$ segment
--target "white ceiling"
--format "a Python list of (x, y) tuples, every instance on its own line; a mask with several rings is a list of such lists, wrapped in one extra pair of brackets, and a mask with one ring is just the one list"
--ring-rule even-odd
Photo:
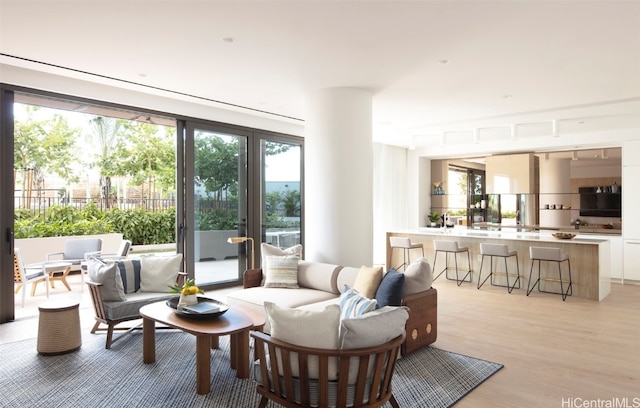
[(493, 142), (516, 137), (550, 136), (553, 131), (575, 133), (592, 126), (596, 129), (640, 128), (640, 1), (266, 1), (0, 1), (0, 63), (57, 73), (85, 78), (89, 72), (97, 82), (117, 80), (123, 86), (135, 83), (193, 96), (195, 100), (210, 100), (270, 113), (274, 116), (305, 120), (305, 96), (316, 89), (330, 87), (355, 87), (371, 90), (374, 110), (374, 141), (402, 146), (440, 142), (463, 144), (479, 140)]

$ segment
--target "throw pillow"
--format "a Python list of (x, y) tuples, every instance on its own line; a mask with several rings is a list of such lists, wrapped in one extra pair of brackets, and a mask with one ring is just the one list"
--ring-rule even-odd
[[(341, 349), (354, 349), (371, 347), (383, 344), (393, 339), (402, 334), (405, 330), (405, 326), (409, 315), (407, 307), (395, 307), (387, 306), (358, 317), (342, 320), (340, 332), (341, 338)], [(357, 381), (359, 367), (357, 358), (351, 358), (348, 373), (348, 383), (353, 384)], [(371, 357), (367, 375), (370, 376), (374, 370), (373, 361), (373, 357)]]
[(126, 260), (120, 260), (115, 262), (116, 265), (119, 271), (124, 289), (124, 293), (133, 293), (137, 292), (140, 288), (141, 276), (141, 261), (137, 259), (128, 259)]
[(433, 280), (433, 276), (430, 265), (425, 258), (419, 258), (414, 261), (408, 266), (404, 272), (405, 277), (405, 281), (403, 293), (403, 297), (430, 289)]
[(341, 319), (356, 317), (371, 311), (375, 309), (377, 303), (375, 299), (370, 299), (362, 295), (352, 288), (345, 284), (344, 290), (339, 299), (339, 303), (341, 311)]
[(115, 263), (105, 263), (99, 260), (93, 259), (88, 261), (87, 268), (88, 274), (91, 281), (102, 284), (101, 290), (103, 301), (125, 301), (126, 298), (120, 274)]
[(370, 299), (374, 298), (377, 289), (382, 279), (382, 267), (371, 267), (362, 265), (359, 271), (353, 286), (354, 289), (364, 296)]
[[(314, 348), (337, 350), (339, 346), (340, 308), (337, 304), (328, 305), (321, 311), (314, 311), (285, 308), (271, 302), (264, 302), (265, 309), (271, 326), (271, 337), (296, 345)], [(319, 364), (317, 358), (310, 358), (308, 362), (308, 369), (310, 378), (319, 378)], [(337, 380), (338, 372), (338, 364), (336, 359), (332, 359), (329, 363), (329, 380)], [(297, 362), (297, 353), (293, 353), (291, 357), (292, 361), (291, 368), (293, 376), (299, 376), (299, 368)], [(281, 356), (277, 355), (279, 365), (282, 367)]]
[(385, 274), (376, 292), (375, 297), (377, 301), (377, 308), (381, 308), (385, 306), (400, 306), (402, 301), (402, 296), (404, 288), (405, 275), (396, 271), (396, 270), (392, 268)]
[(171, 291), (170, 287), (176, 285), (177, 278), (182, 262), (182, 254), (178, 254), (171, 256), (154, 256), (144, 257), (140, 259), (141, 265), (141, 273), (140, 292), (160, 292), (167, 293)]
[(266, 269), (264, 287), (281, 288), (290, 288), (295, 289), (299, 288), (297, 275), (298, 271), (298, 265), (299, 257), (296, 255), (289, 255), (285, 256), (268, 256), (266, 260)]
[(266, 258), (269, 256), (275, 256), (298, 255), (300, 260), (302, 257), (302, 245), (299, 244), (285, 249), (280, 248), (266, 243), (261, 243), (261, 267), (263, 274), (263, 278), (261, 284), (264, 284), (264, 279), (267, 267), (266, 262)]

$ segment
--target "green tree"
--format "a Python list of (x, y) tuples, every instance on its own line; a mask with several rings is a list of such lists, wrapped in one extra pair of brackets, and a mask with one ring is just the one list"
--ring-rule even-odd
[[(62, 115), (56, 114), (44, 120), (37, 120), (34, 116), (40, 108), (32, 106), (26, 106), (27, 119), (23, 122), (17, 120), (14, 125), (14, 165), (16, 170), (21, 172), (23, 186), (22, 190), (23, 198), (32, 196), (31, 191), (38, 180), (43, 180), (44, 174), (51, 173), (56, 174), (70, 183), (79, 180), (73, 173), (72, 163), (79, 159), (75, 146), (75, 142), (81, 132), (77, 129), (70, 128), (66, 120)], [(29, 208), (30, 204), (25, 202), (25, 206)]]
[(290, 190), (292, 191), (283, 192), (282, 194), (284, 205), (285, 217), (295, 217), (297, 212), (299, 214), (300, 204), (300, 192), (297, 190)]
[[(165, 132), (161, 132), (157, 125), (139, 122), (130, 122), (125, 124), (125, 135), (127, 140), (124, 152), (124, 158), (121, 163), (120, 174), (131, 176), (133, 184), (143, 186), (142, 197), (153, 198), (158, 188), (163, 192), (175, 192), (175, 159), (176, 155), (175, 140)], [(146, 193), (144, 187), (146, 183)]]
[(273, 191), (265, 194), (265, 205), (267, 214), (277, 214), (278, 206), (281, 200), (280, 192), (276, 191)]
[(102, 117), (98, 116), (89, 121), (90, 127), (90, 133), (86, 135), (86, 141), (97, 149), (97, 153), (94, 156), (94, 162), (90, 166), (99, 168), (100, 174), (101, 197), (106, 208), (112, 208), (111, 202), (112, 192), (112, 177), (122, 175), (122, 165), (124, 145), (119, 131), (125, 126), (125, 121), (110, 117)]
[(228, 141), (217, 135), (208, 135), (202, 132), (196, 132), (194, 143), (195, 157), (195, 182), (204, 187), (208, 195), (215, 200), (227, 199), (231, 196), (237, 196), (238, 178), (238, 141), (234, 137), (233, 141)]

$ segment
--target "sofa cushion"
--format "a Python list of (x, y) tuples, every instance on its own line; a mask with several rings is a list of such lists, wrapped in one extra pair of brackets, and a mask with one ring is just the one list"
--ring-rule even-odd
[(375, 309), (377, 303), (375, 299), (370, 299), (360, 294), (356, 290), (345, 285), (344, 292), (340, 295), (339, 302), (341, 310), (341, 319), (356, 317), (371, 311)]
[(107, 263), (94, 259), (88, 261), (87, 267), (89, 278), (94, 282), (102, 284), (101, 289), (102, 297), (104, 301), (115, 301), (119, 302), (127, 300), (125, 294), (121, 277), (116, 264), (111, 262)]
[(266, 263), (265, 278), (264, 287), (277, 288), (284, 288), (295, 289), (299, 288), (298, 281), (298, 265), (299, 257), (296, 255), (285, 255), (283, 256), (267, 256)]
[(337, 284), (338, 277), (341, 272), (342, 267), (338, 265), (317, 262), (301, 261), (298, 264), (298, 284), (302, 287), (319, 290), (339, 295), (340, 293), (339, 288), (343, 288)]
[(128, 294), (125, 302), (119, 301), (115, 302), (107, 301), (104, 302), (105, 312), (107, 317), (112, 320), (125, 319), (129, 319), (139, 317), (139, 309), (147, 304), (155, 302), (169, 299), (176, 296), (176, 294), (165, 293), (167, 294), (151, 292), (139, 292)]
[(370, 299), (374, 298), (377, 289), (382, 279), (382, 267), (371, 267), (364, 265), (362, 265), (354, 283), (353, 288), (363, 295)]
[(404, 272), (405, 277), (403, 297), (430, 289), (433, 280), (433, 276), (430, 265), (425, 258), (421, 257), (412, 262), (406, 269)]
[(360, 269), (356, 267), (343, 267), (339, 272), (337, 279), (337, 284), (338, 288), (342, 291), (344, 289), (344, 285), (348, 285), (349, 287), (353, 287)]
[[(283, 307), (296, 308), (306, 305), (322, 302), (334, 299), (337, 305), (338, 296), (334, 294), (318, 290), (305, 288), (294, 289), (255, 287), (234, 291), (226, 295), (226, 303), (230, 305), (239, 305), (261, 313), (265, 313), (264, 302), (273, 302)], [(270, 334), (270, 325), (267, 318), (263, 331)]]
[(141, 276), (140, 291), (145, 292), (154, 292), (167, 293), (171, 291), (170, 287), (175, 286), (182, 261), (182, 254), (178, 254), (171, 256), (149, 256), (140, 258), (141, 266)]
[(380, 308), (386, 306), (400, 306), (401, 304), (404, 287), (405, 275), (391, 268), (384, 276), (376, 292), (377, 308)]
[[(297, 309), (283, 308), (272, 302), (265, 302), (265, 308), (270, 324), (272, 337), (292, 344), (314, 348), (336, 350), (339, 346), (340, 310), (339, 305), (330, 305), (320, 312), (306, 311)], [(319, 367), (317, 357), (308, 359), (308, 370), (310, 378), (319, 378)], [(330, 380), (336, 379), (338, 374), (338, 365), (336, 359), (330, 359), (328, 374)], [(292, 375), (299, 376), (298, 364), (291, 363)], [(292, 353), (292, 360), (296, 359), (296, 353)], [(280, 355), (276, 356), (280, 361)]]
[(115, 265), (116, 265), (120, 274), (125, 294), (137, 292), (140, 288), (141, 276), (141, 263), (139, 259), (128, 259), (122, 260), (115, 261)]

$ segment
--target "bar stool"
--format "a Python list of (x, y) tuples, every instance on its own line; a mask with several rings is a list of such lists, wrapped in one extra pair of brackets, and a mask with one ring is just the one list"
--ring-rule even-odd
[(391, 250), (390, 251), (389, 259), (388, 264), (391, 268), (391, 262), (393, 254), (394, 249), (403, 249), (403, 263), (395, 269), (397, 270), (401, 267), (406, 270), (406, 265), (410, 264), (410, 250), (413, 249), (418, 249), (418, 248), (422, 250), (422, 257), (424, 257), (424, 249), (423, 244), (419, 243), (411, 243), (410, 238), (406, 237), (398, 237), (393, 236), (389, 237)]
[[(458, 286), (460, 286), (462, 282), (471, 282), (471, 274), (470, 257), (468, 247), (458, 247), (457, 241), (442, 241), (434, 240), (435, 257), (433, 265), (435, 270), (438, 252), (445, 252), (445, 268), (433, 279), (434, 281), (444, 273), (447, 279), (456, 281)], [(459, 274), (457, 260), (457, 255), (466, 251), (468, 263), (468, 269), (462, 279), (459, 278)], [(450, 278), (448, 274), (449, 267), (448, 264), (449, 254), (451, 253), (455, 254), (454, 255), (456, 278), (454, 279)], [(468, 276), (469, 280), (466, 280)]]
[[(480, 289), (489, 278), (491, 286), (497, 286), (506, 287), (510, 294), (517, 284), (518, 290), (520, 286), (519, 263), (518, 262), (517, 251), (509, 251), (507, 244), (480, 243), (480, 251), (482, 256), (478, 279), (478, 283), (477, 288)], [(507, 282), (506, 286), (497, 284), (494, 283), (493, 274), (494, 276), (493, 267), (493, 257), (500, 257), (504, 259), (506, 280)], [(511, 287), (509, 282), (509, 277), (514, 275), (508, 273), (507, 258), (516, 256), (516, 262), (517, 272), (516, 279)], [(482, 282), (481, 279), (482, 269), (485, 256), (490, 256), (490, 273)]]
[[(565, 301), (567, 296), (572, 295), (572, 283), (570, 262), (569, 257), (563, 254), (559, 248), (539, 247), (531, 246), (529, 250), (531, 261), (531, 266), (527, 293), (527, 297), (536, 285), (538, 286), (538, 291), (546, 293), (559, 294), (562, 296), (562, 300)], [(541, 261), (556, 262), (558, 266), (559, 279), (540, 278), (540, 269)], [(542, 280), (560, 282), (560, 292), (545, 291), (540, 289), (540, 281)], [(535, 260), (538, 260), (538, 278), (531, 286), (531, 279)], [(562, 273), (561, 263), (567, 261), (568, 268), (569, 280), (563, 280)], [(564, 288), (564, 283), (569, 283), (565, 292)]]

